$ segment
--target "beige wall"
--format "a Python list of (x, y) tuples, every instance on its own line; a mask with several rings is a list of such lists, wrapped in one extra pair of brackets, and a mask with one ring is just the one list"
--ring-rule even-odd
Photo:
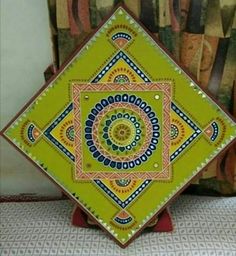
[[(0, 104), (1, 110), (0, 119), (1, 130), (7, 123), (41, 86), (44, 82), (43, 73), (47, 66), (51, 63), (52, 57), (48, 17), (47, 4), (47, 0), (0, 0), (1, 34), (0, 33), (1, 41), (1, 73), (0, 77), (1, 87)], [(33, 193), (42, 196), (56, 196), (60, 195), (60, 191), (18, 152), (3, 139), (1, 138), (1, 142), (0, 147), (1, 151), (0, 174), (0, 195), (15, 195), (23, 193)]]

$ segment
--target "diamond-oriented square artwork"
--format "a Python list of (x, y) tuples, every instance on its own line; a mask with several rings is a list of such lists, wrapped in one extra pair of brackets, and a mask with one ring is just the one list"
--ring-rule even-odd
[(124, 7), (118, 7), (114, 12), (91, 37), (67, 62), (49, 82), (42, 88), (4, 129), (2, 135), (33, 162), (55, 182), (96, 222), (122, 247), (127, 246), (148, 224), (200, 171), (236, 138), (236, 124), (230, 115), (224, 112), (153, 38)]

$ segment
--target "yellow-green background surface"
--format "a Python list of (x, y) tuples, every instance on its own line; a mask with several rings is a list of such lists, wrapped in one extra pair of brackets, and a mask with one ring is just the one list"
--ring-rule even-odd
[(152, 181), (152, 183), (143, 194), (128, 207), (128, 211), (135, 217), (136, 225), (130, 230), (121, 230), (114, 227), (107, 228), (111, 219), (119, 210), (104, 193), (99, 191), (96, 185), (92, 182), (76, 182), (72, 179), (74, 170), (74, 163), (67, 158), (62, 154), (43, 136), (36, 143), (30, 147), (23, 142), (20, 136), (21, 126), (27, 119), (43, 131), (57, 115), (72, 101), (71, 80), (76, 80), (79, 82), (90, 82), (102, 68), (106, 59), (107, 63), (118, 50), (115, 45), (108, 41), (106, 34), (107, 30), (117, 24), (125, 24), (138, 33), (137, 37), (129, 44), (123, 50), (137, 65), (141, 64), (143, 72), (147, 74), (151, 81), (167, 80), (171, 79), (175, 85), (175, 89), (173, 93), (173, 100), (177, 105), (181, 104), (181, 108), (188, 111), (194, 118), (194, 122), (201, 128), (205, 128), (214, 118), (219, 117), (224, 120), (227, 126), (222, 144), (227, 144), (235, 134), (236, 128), (230, 119), (216, 106), (207, 97), (203, 98), (198, 89), (190, 86), (191, 80), (182, 72), (175, 70), (175, 65), (140, 27), (133, 19), (128, 16), (124, 10), (118, 9), (112, 18), (105, 25), (81, 51), (74, 57), (72, 61), (57, 77), (50, 85), (27, 109), (5, 133), (18, 147), (34, 161), (44, 169), (57, 183), (77, 200), (79, 204), (88, 209), (91, 213), (108, 231), (113, 234), (120, 243), (124, 244), (147, 222), (149, 218), (159, 210), (189, 179), (221, 149), (210, 143), (202, 135), (195, 141), (194, 146), (185, 151), (179, 158), (175, 160), (172, 166), (173, 178), (170, 182), (164, 182)]

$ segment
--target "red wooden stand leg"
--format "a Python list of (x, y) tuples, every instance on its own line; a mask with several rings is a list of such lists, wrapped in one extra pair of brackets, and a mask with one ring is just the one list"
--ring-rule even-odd
[(169, 232), (173, 231), (173, 226), (170, 212), (169, 211), (167, 207), (159, 216), (159, 219), (157, 223), (152, 229), (153, 232)]
[(85, 228), (89, 228), (89, 224), (87, 222), (87, 215), (78, 207), (76, 205), (72, 214), (72, 225)]

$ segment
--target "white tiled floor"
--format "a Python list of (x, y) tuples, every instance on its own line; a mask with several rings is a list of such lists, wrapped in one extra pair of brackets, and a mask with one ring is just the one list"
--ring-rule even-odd
[(70, 201), (39, 202), (31, 203), (4, 203), (0, 204), (0, 255), (4, 256), (9, 255), (84, 255), (119, 256), (125, 255), (132, 256), (143, 255), (147, 256), (156, 255), (227, 255), (236, 255), (236, 197), (231, 198), (198, 197), (196, 196), (180, 196), (171, 207), (171, 211), (173, 215), (173, 221), (175, 225), (175, 231), (171, 233), (144, 233), (133, 242), (125, 249), (121, 249), (100, 230), (76, 228), (70, 225), (70, 218), (73, 205)]

